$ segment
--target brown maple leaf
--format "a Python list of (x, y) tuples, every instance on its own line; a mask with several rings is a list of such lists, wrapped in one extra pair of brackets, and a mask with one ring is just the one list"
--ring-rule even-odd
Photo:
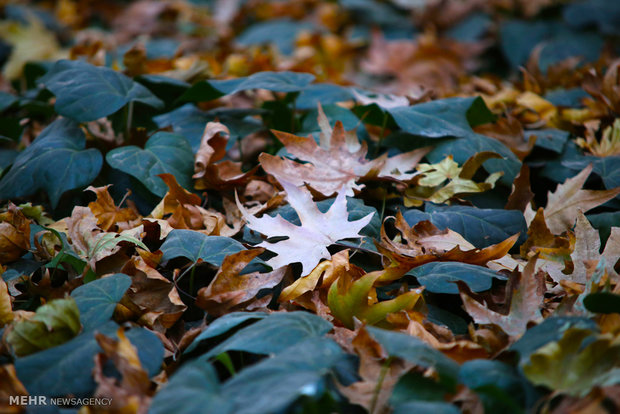
[(604, 253), (600, 253), (601, 243), (598, 230), (594, 229), (584, 214), (579, 210), (574, 231), (575, 242), (570, 257), (572, 264), (572, 273), (564, 273), (561, 268), (555, 267), (550, 267), (546, 269), (553, 280), (558, 283), (562, 281), (567, 281), (575, 283), (586, 284), (594, 273), (601, 259), (605, 257), (605, 269), (608, 275), (615, 278), (617, 274), (614, 268), (620, 256), (620, 245), (619, 243), (620, 227), (612, 227), (610, 236), (603, 252)]
[(354, 337), (351, 343), (352, 350), (359, 356), (360, 360), (358, 372), (362, 380), (345, 387), (341, 385), (338, 386), (339, 390), (354, 404), (362, 406), (370, 413), (388, 413), (390, 409), (388, 402), (393, 389), (401, 375), (413, 367), (413, 364), (397, 359), (390, 358), (381, 345), (369, 334), (364, 326), (358, 326)]
[(513, 273), (508, 285), (506, 302), (510, 303), (508, 314), (501, 314), (491, 310), (483, 304), (475, 300), (467, 285), (462, 282), (457, 282), (464, 308), (477, 324), (494, 324), (500, 326), (508, 335), (519, 336), (525, 332), (530, 321), (536, 322), (542, 320), (542, 315), (540, 310), (543, 306), (544, 300), (544, 282), (542, 272), (536, 272), (536, 262), (537, 258), (535, 255), (528, 263), (522, 272)]
[(593, 167), (591, 164), (575, 176), (566, 180), (563, 184), (559, 184), (554, 192), (549, 192), (547, 204), (545, 208), (545, 216), (547, 224), (553, 234), (559, 234), (572, 228), (577, 218), (579, 211), (585, 212), (610, 200), (620, 194), (620, 186), (613, 189), (599, 191), (595, 190), (583, 190), (582, 188), (591, 172)]
[(120, 227), (121, 223), (126, 223), (126, 227), (129, 226), (140, 217), (134, 206), (130, 205), (130, 207), (125, 208), (121, 208), (117, 206), (108, 191), (109, 185), (101, 187), (96, 187), (90, 186), (86, 189), (95, 193), (97, 197), (96, 201), (89, 203), (88, 206), (97, 219), (98, 226), (105, 231), (110, 231), (116, 225)]
[(366, 159), (368, 149), (365, 141), (360, 144), (354, 131), (345, 131), (342, 122), (337, 121), (333, 130), (319, 105), (319, 116), (318, 121), (321, 128), (320, 141), (318, 145), (313, 137), (301, 137), (288, 133), (277, 131), (271, 131), (283, 143), (289, 153), (305, 163), (300, 163), (286, 158), (274, 156), (264, 153), (260, 155), (259, 160), (264, 170), (279, 179), (284, 179), (298, 186), (307, 184), (320, 193), (326, 196), (334, 194), (342, 187), (346, 187), (346, 195), (350, 196), (363, 188), (363, 184), (357, 184), (357, 180), (377, 178), (405, 181), (412, 179), (416, 174), (409, 173), (430, 149), (424, 148), (390, 157), (385, 154), (374, 160)]

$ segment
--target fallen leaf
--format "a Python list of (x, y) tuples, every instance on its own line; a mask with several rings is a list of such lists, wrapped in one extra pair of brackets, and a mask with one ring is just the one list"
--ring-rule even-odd
[(413, 366), (410, 363), (389, 357), (387, 353), (379, 343), (369, 335), (364, 326), (360, 326), (356, 330), (355, 336), (352, 340), (351, 345), (353, 352), (359, 356), (360, 360), (358, 371), (361, 380), (347, 386), (338, 385), (338, 388), (343, 395), (348, 398), (351, 403), (364, 407), (368, 412), (372, 414), (389, 412), (390, 408), (388, 402), (394, 388), (400, 376)]
[(194, 169), (195, 188), (199, 190), (208, 189), (214, 189), (221, 190), (245, 183), (251, 178), (256, 171), (258, 166), (244, 173), (241, 168), (241, 163), (236, 163), (228, 160), (220, 161), (226, 154), (226, 146), (228, 138), (223, 136), (223, 134), (230, 134), (228, 128), (224, 125), (218, 122), (208, 122), (205, 128), (201, 141), (200, 147), (195, 156)]
[(257, 245), (278, 254), (266, 262), (275, 269), (297, 262), (302, 262), (302, 276), (310, 273), (322, 258), (331, 258), (327, 247), (343, 239), (360, 237), (359, 231), (369, 223), (374, 212), (356, 221), (348, 221), (348, 213), (346, 204), (345, 189), (341, 189), (329, 210), (324, 215), (319, 211), (308, 190), (304, 188), (300, 188), (286, 181), (280, 181), (287, 194), (287, 200), (297, 213), (301, 222), (301, 226), (297, 226), (287, 221), (279, 215), (272, 217), (265, 215), (260, 218), (250, 215), (237, 199), (237, 205), (250, 229), (257, 231), (268, 237), (278, 237), (287, 236), (288, 239), (273, 243), (265, 241)]
[(572, 228), (578, 215), (579, 211), (585, 212), (604, 203), (620, 194), (620, 187), (608, 190), (583, 190), (582, 188), (591, 172), (593, 167), (591, 164), (575, 176), (566, 180), (563, 184), (559, 184), (554, 192), (549, 192), (547, 204), (545, 208), (545, 216), (547, 224), (553, 234), (559, 234)]
[(74, 208), (71, 216), (66, 218), (67, 227), (69, 236), (73, 245), (81, 256), (85, 258), (92, 269), (95, 269), (96, 263), (102, 259), (112, 255), (119, 251), (121, 247), (118, 243), (125, 242), (129, 242), (148, 251), (148, 248), (140, 240), (131, 234), (131, 231), (119, 234), (111, 232), (105, 232), (97, 226), (97, 219), (91, 210), (87, 207), (82, 207), (78, 206)]
[(341, 187), (345, 187), (347, 196), (353, 196), (355, 191), (361, 190), (364, 186), (356, 183), (358, 180), (376, 177), (404, 181), (412, 179), (416, 173), (409, 173), (429, 150), (424, 148), (390, 157), (385, 154), (372, 161), (366, 159), (368, 149), (365, 142), (359, 143), (355, 131), (345, 131), (342, 122), (337, 121), (333, 130), (321, 109), (318, 122), (322, 129), (320, 142), (318, 145), (312, 136), (306, 138), (279, 131), (271, 131), (283, 143), (289, 153), (305, 163), (299, 163), (292, 160), (263, 153), (259, 158), (261, 165), (265, 171), (281, 180), (286, 180), (298, 186), (306, 184), (325, 196), (329, 196), (339, 191)]
[(568, 328), (559, 341), (546, 344), (531, 355), (528, 362), (523, 366), (523, 371), (527, 378), (537, 385), (543, 385), (558, 392), (580, 397), (584, 396), (595, 386), (606, 385), (606, 381), (614, 381), (614, 373), (620, 364), (620, 342), (617, 337), (607, 334), (593, 334), (591, 330), (576, 328)]
[(100, 228), (105, 231), (110, 231), (114, 226), (126, 222), (129, 226), (129, 223), (139, 219), (139, 214), (135, 209), (129, 208), (121, 208), (115, 205), (114, 201), (108, 191), (109, 185), (101, 187), (96, 187), (90, 186), (86, 189), (94, 192), (97, 196), (97, 200), (90, 203), (88, 206), (97, 219), (97, 223)]
[(536, 256), (530, 260), (521, 273), (517, 273), (511, 280), (510, 286), (507, 290), (507, 302), (510, 303), (508, 314), (500, 314), (489, 309), (484, 305), (472, 298), (466, 285), (459, 283), (460, 295), (465, 309), (477, 324), (494, 324), (499, 326), (510, 336), (520, 336), (526, 331), (529, 321), (536, 322), (542, 320), (541, 309), (544, 298), (542, 276), (536, 272)]
[(208, 286), (200, 289), (197, 294), (196, 305), (214, 316), (224, 314), (252, 300), (261, 289), (271, 288), (280, 283), (286, 272), (286, 267), (282, 267), (266, 273), (256, 272), (241, 274), (244, 268), (257, 256), (262, 253), (265, 249), (256, 249), (252, 250), (244, 250), (227, 256), (222, 263), (221, 267), (214, 278)]
[(469, 158), (460, 169), (457, 163), (453, 161), (453, 155), (448, 156), (440, 162), (435, 164), (420, 163), (416, 168), (420, 174), (420, 178), (415, 181), (414, 185), (406, 190), (404, 202), (406, 207), (421, 206), (425, 200), (435, 203), (443, 203), (457, 195), (483, 192), (493, 188), (496, 181), (504, 174), (500, 172), (492, 174), (482, 183), (477, 183), (472, 180), (475, 173), (487, 159), (502, 157), (498, 154), (491, 152), (480, 152)]
[(174, 284), (164, 277), (155, 269), (148, 265), (142, 257), (131, 259), (123, 268), (122, 272), (132, 277), (132, 284), (120, 303), (129, 311), (128, 317), (134, 318), (148, 327), (157, 331), (164, 331), (174, 325), (179, 319), (187, 308), (180, 298), (177, 290)]
[(27, 315), (23, 318), (15, 318), (11, 324), (5, 328), (3, 338), (17, 356), (22, 357), (66, 342), (78, 334), (81, 328), (78, 309), (75, 300), (71, 299), (56, 299), (38, 308), (36, 313)]
[(21, 257), (30, 247), (30, 220), (25, 217), (21, 210), (11, 203), (9, 203), (8, 210), (0, 215), (0, 264), (4, 264), (12, 262)]
[[(385, 223), (381, 230), (381, 244), (377, 246), (380, 252), (408, 269), (405, 272), (416, 266), (436, 261), (456, 261), (483, 266), (487, 265), (494, 270), (506, 269), (513, 270), (520, 264), (509, 256), (508, 252), (517, 241), (518, 233), (500, 243), (481, 249), (477, 249), (459, 234), (449, 229), (440, 230), (429, 221), (421, 221), (411, 228), (399, 211), (395, 219), (395, 227), (401, 234), (402, 240), (389, 238), (385, 230)], [(388, 281), (390, 276), (386, 275), (379, 280)]]
[[(99, 333), (95, 334), (96, 341), (103, 351), (95, 356), (95, 366), (93, 372), (93, 377), (98, 386), (93, 396), (103, 398), (110, 398), (110, 404), (106, 406), (98, 405), (88, 406), (87, 413), (106, 413), (111, 411), (125, 413), (146, 414), (151, 397), (153, 393), (148, 374), (144, 369), (138, 357), (138, 351), (125, 335), (123, 328), (118, 328), (117, 333), (118, 339), (114, 339)], [(107, 376), (104, 367), (107, 361), (111, 361), (120, 375), (120, 380), (112, 376)]]

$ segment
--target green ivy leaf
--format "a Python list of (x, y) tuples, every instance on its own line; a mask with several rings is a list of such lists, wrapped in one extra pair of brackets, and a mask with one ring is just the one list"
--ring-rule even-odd
[(80, 312), (80, 319), (85, 331), (96, 328), (108, 321), (113, 315), (116, 305), (121, 299), (131, 284), (131, 278), (125, 274), (117, 273), (91, 282), (74, 289), (71, 294), (75, 301)]
[(179, 414), (191, 414), (199, 412), (206, 414), (227, 414), (233, 412), (234, 405), (228, 396), (221, 394), (221, 386), (216, 372), (212, 365), (203, 359), (198, 359), (182, 366), (156, 395), (150, 405), (149, 414), (167, 414), (173, 412)]
[(174, 175), (178, 183), (185, 188), (192, 188), (191, 176), (193, 172), (193, 153), (186, 139), (182, 136), (165, 132), (159, 132), (150, 137), (143, 150), (136, 146), (126, 146), (114, 149), (106, 155), (106, 160), (111, 166), (136, 178), (155, 195), (162, 197), (167, 193), (168, 188), (163, 181), (156, 175), (167, 173)]
[(527, 233), (527, 227), (523, 215), (520, 211), (499, 209), (483, 209), (467, 206), (438, 206), (429, 203), (425, 204), (425, 212), (415, 209), (410, 209), (404, 212), (403, 216), (409, 225), (413, 226), (422, 220), (429, 220), (441, 230), (448, 228), (460, 234), (468, 241), (478, 248), (483, 248), (503, 241), (516, 233), (520, 233), (522, 241)]
[(487, 290), (491, 288), (493, 278), (502, 279), (507, 279), (502, 275), (484, 267), (458, 262), (431, 262), (410, 270), (407, 274), (416, 277), (419, 283), (425, 287), (427, 291), (435, 293), (454, 294), (458, 294), (459, 292), (455, 281), (460, 280), (466, 283), (472, 291), (478, 292)]
[(233, 350), (261, 354), (270, 354), (277, 353), (308, 338), (321, 337), (333, 328), (332, 324), (320, 317), (303, 311), (284, 313), (275, 313), (251, 325), (241, 329), (232, 336), (209, 351), (205, 356), (209, 358), (214, 357), (224, 352)]
[(79, 122), (92, 121), (113, 114), (130, 102), (136, 101), (158, 109), (163, 108), (163, 102), (142, 85), (138, 83), (121, 73), (105, 67), (99, 67), (80, 61), (61, 60), (56, 62), (47, 74), (38, 80), (56, 96), (55, 110), (60, 114)]
[(87, 186), (95, 179), (102, 167), (103, 159), (98, 149), (85, 149), (86, 142), (84, 134), (76, 123), (68, 119), (58, 119), (44, 129), (31, 145), (18, 155), (9, 171), (0, 181), (0, 199), (5, 199), (28, 196), (39, 190), (45, 190), (49, 197), (53, 208), (55, 208), (62, 194), (70, 190)]
[[(18, 376), (30, 394), (57, 397), (65, 396), (70, 394), (79, 397), (89, 396), (97, 388), (92, 376), (92, 371), (94, 367), (94, 356), (102, 351), (95, 338), (95, 331), (87, 331), (63, 344), (16, 360), (15, 365)], [(160, 370), (163, 359), (164, 351), (162, 343), (154, 333), (142, 328), (132, 328), (125, 333), (130, 342), (138, 349), (138, 356), (142, 366), (150, 376), (156, 375)], [(99, 327), (97, 331), (107, 336), (116, 338), (117, 324), (111, 321)]]
[(302, 90), (307, 86), (312, 83), (315, 78), (312, 74), (307, 73), (287, 72), (289, 71), (275, 72), (266, 71), (256, 73), (247, 77), (243, 77), (234, 79), (217, 81), (202, 81), (195, 84), (181, 96), (180, 100), (186, 102), (192, 102), (207, 101), (219, 98), (219, 97), (251, 89), (264, 89), (276, 92), (297, 92)]
[(162, 261), (166, 261), (178, 257), (184, 257), (195, 263), (201, 260), (216, 266), (221, 266), (222, 262), (226, 256), (233, 254), (245, 249), (242, 244), (232, 238), (220, 236), (208, 236), (202, 233), (190, 230), (175, 229), (170, 232), (160, 249), (163, 253)]

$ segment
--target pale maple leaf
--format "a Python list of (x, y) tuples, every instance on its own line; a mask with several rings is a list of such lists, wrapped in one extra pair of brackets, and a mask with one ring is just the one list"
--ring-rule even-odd
[(282, 180), (280, 182), (286, 192), (287, 201), (297, 213), (301, 223), (300, 227), (286, 220), (280, 215), (273, 217), (266, 215), (258, 218), (250, 214), (241, 204), (237, 197), (237, 205), (249, 228), (261, 233), (269, 238), (287, 236), (288, 239), (272, 243), (265, 241), (258, 245), (278, 254), (266, 262), (275, 269), (299, 261), (302, 265), (302, 275), (308, 275), (323, 257), (329, 260), (331, 256), (326, 247), (342, 239), (362, 237), (358, 232), (370, 222), (374, 212), (360, 219), (353, 221), (348, 221), (348, 214), (344, 187), (339, 190), (337, 196), (332, 205), (326, 213), (321, 213), (312, 199), (310, 192), (305, 188), (299, 188), (295, 184)]
[(495, 312), (491, 310), (483, 304), (474, 299), (466, 292), (461, 284), (459, 284), (460, 295), (465, 309), (477, 324), (494, 324), (500, 326), (508, 335), (515, 336), (519, 336), (525, 332), (530, 321), (538, 321), (542, 320), (542, 315), (540, 311), (544, 301), (544, 285), (541, 279), (541, 273), (536, 272), (536, 256), (534, 256), (525, 267), (517, 280), (513, 279), (510, 282), (517, 281), (517, 283), (511, 283), (512, 287), (509, 291), (510, 299), (509, 313), (505, 315)]
[(549, 192), (547, 205), (545, 209), (545, 216), (547, 224), (552, 233), (559, 234), (573, 227), (574, 224), (580, 211), (585, 212), (604, 203), (620, 194), (620, 187), (612, 189), (599, 191), (593, 190), (583, 190), (582, 187), (586, 181), (592, 170), (593, 166), (590, 164), (575, 176), (566, 180), (563, 184), (559, 184), (553, 193)]
[(368, 149), (365, 142), (360, 144), (354, 131), (345, 131), (342, 123), (337, 121), (333, 130), (319, 105), (319, 114), (318, 121), (321, 131), (319, 145), (312, 136), (300, 137), (286, 132), (272, 131), (284, 145), (289, 153), (305, 163), (299, 163), (292, 160), (264, 153), (260, 155), (259, 160), (264, 170), (278, 179), (282, 178), (298, 186), (307, 184), (320, 193), (327, 196), (334, 194), (344, 185), (347, 196), (353, 196), (355, 190), (360, 191), (365, 185), (356, 183), (361, 179), (380, 178), (404, 181), (410, 180), (419, 173), (409, 173), (429, 150), (429, 148), (422, 148), (388, 158), (387, 153), (373, 160), (366, 159)]
[(620, 246), (619, 241), (620, 227), (611, 227), (611, 233), (604, 250), (602, 254), (600, 252), (601, 243), (598, 230), (593, 228), (583, 212), (579, 211), (575, 227), (575, 244), (571, 257), (573, 264), (573, 272), (569, 274), (562, 273), (562, 267), (554, 266), (547, 267), (546, 269), (552, 279), (558, 283), (563, 280), (567, 280), (575, 283), (586, 284), (590, 279), (600, 261), (605, 258), (605, 269), (608, 275), (613, 277), (617, 276), (614, 267), (620, 256)]

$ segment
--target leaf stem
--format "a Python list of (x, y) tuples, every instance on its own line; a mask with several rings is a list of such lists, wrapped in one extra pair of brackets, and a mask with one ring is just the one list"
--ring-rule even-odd
[(190, 275), (189, 288), (189, 292), (193, 294), (194, 292), (194, 286), (195, 272), (196, 266), (194, 265), (196, 264), (192, 265), (192, 269)]
[(374, 156), (376, 157), (377, 156), (382, 142), (384, 138), (386, 127), (387, 125), (388, 115), (387, 111), (383, 113), (383, 117), (379, 139), (374, 151)]
[(369, 412), (370, 414), (374, 414), (378, 400), (379, 395), (381, 391), (382, 385), (384, 381), (393, 359), (392, 357), (388, 357), (382, 366), (380, 375), (373, 393), (373, 396)]
[(130, 101), (127, 107), (127, 111), (126, 130), (126, 143), (131, 137), (131, 130), (133, 119), (134, 101)]

